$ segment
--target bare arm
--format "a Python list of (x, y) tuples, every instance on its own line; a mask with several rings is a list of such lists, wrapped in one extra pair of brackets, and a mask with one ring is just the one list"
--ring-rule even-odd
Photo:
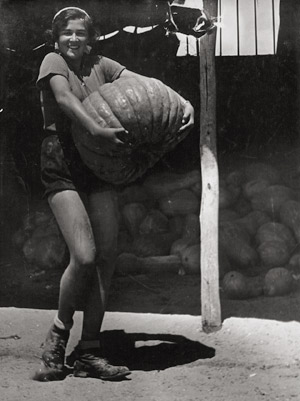
[(49, 83), (55, 97), (57, 103), (63, 112), (73, 121), (78, 122), (85, 128), (89, 131), (92, 136), (98, 137), (110, 142), (117, 143), (123, 143), (117, 138), (117, 134), (125, 131), (124, 128), (102, 128), (86, 111), (81, 102), (71, 91), (70, 86), (68, 80), (64, 77), (60, 75), (53, 75), (50, 79)]

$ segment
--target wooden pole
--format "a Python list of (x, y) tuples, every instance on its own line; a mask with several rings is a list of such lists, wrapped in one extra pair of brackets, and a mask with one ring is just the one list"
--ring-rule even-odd
[[(219, 187), (219, 177), (217, 159), (216, 134), (216, 90), (215, 67), (215, 55), (216, 29), (211, 32), (203, 36), (200, 40), (200, 102), (201, 106), (200, 117), (200, 150), (202, 182), (202, 193), (200, 213), (201, 239), (201, 255), (200, 259), (201, 271), (201, 305), (202, 325), (203, 331), (208, 333), (221, 329), (221, 314), (219, 290), (218, 234)], [(203, 8), (213, 17), (217, 17), (217, 6), (218, 0), (203, 0)]]

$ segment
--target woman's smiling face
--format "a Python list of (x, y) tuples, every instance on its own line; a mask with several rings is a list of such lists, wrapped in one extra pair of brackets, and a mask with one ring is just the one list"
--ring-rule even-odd
[(79, 66), (87, 46), (89, 38), (88, 33), (83, 20), (81, 19), (73, 19), (68, 21), (67, 25), (59, 32), (58, 45), (60, 51), (70, 62), (76, 66)]

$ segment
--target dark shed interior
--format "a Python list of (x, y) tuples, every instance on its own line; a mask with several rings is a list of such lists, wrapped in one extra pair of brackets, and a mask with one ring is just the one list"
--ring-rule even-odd
[[(0, 237), (2, 265), (14, 264), (12, 259), (16, 258), (27, 267), (13, 270), (22, 276), (24, 286), (24, 277), (43, 277), (48, 274), (56, 281), (61, 268), (52, 269), (50, 273), (34, 266), (28, 267), (15, 248), (13, 241), (14, 235), (24, 221), (24, 216), (40, 204), (43, 193), (39, 173), (40, 147), (43, 135), (39, 96), (35, 83), (41, 61), (52, 48), (45, 41), (44, 31), (49, 28), (52, 15), (61, 8), (72, 5), (84, 8), (92, 15), (102, 36), (118, 30), (117, 34), (110, 38), (98, 42), (95, 51), (120, 62), (135, 72), (160, 79), (194, 104), (196, 121), (193, 131), (176, 149), (165, 156), (149, 173), (169, 172), (183, 174), (200, 168), (199, 137), (200, 96), (199, 79), (199, 58), (194, 56), (176, 57), (179, 41), (175, 35), (167, 36), (164, 26), (168, 10), (168, 3), (163, 0), (128, 0), (44, 1), (42, 9), (39, 2), (34, 0), (18, 1), (0, 0), (1, 25), (0, 30), (1, 55), (0, 72), (0, 158), (1, 164), (0, 223), (1, 233)], [(285, 184), (292, 182), (297, 189), (299, 143), (299, 104), (298, 93), (299, 71), (299, 38), (298, 19), (300, 7), (291, 0), (281, 0), (280, 5), (280, 25), (276, 55), (238, 56), (216, 56), (217, 108), (217, 145), (220, 174), (221, 179), (236, 166), (246, 166), (254, 162), (272, 163), (284, 170)], [(0, 294), (4, 305), (11, 303), (14, 295), (20, 288), (19, 281), (14, 288), (12, 282), (5, 284), (8, 294)], [(155, 26), (151, 31), (142, 34), (128, 33), (122, 29), (127, 26)], [(48, 294), (42, 303), (42, 307), (54, 306)], [(27, 302), (31, 307), (35, 302), (34, 297)], [(197, 283), (197, 279), (185, 278)]]

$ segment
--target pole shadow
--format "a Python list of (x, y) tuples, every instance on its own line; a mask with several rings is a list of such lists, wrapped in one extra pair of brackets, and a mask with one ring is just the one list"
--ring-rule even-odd
[(159, 370), (163, 370), (172, 367), (187, 364), (197, 360), (213, 358), (215, 355), (215, 349), (207, 346), (199, 342), (191, 340), (179, 335), (165, 334), (126, 333), (122, 330), (113, 330), (111, 331), (105, 331), (100, 334), (101, 347), (104, 351), (106, 356), (111, 364), (120, 365), (125, 364), (131, 370), (140, 370), (144, 371)]

